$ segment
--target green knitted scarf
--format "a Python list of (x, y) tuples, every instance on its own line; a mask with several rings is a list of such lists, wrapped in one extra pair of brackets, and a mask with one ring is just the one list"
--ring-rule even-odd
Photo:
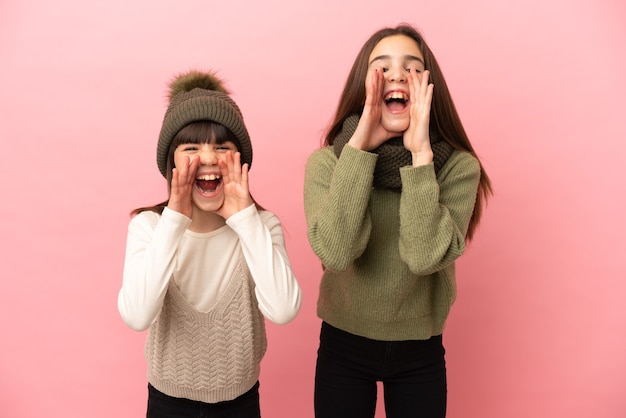
[[(376, 164), (374, 174), (374, 187), (402, 190), (402, 186), (399, 169), (412, 163), (411, 153), (404, 146), (402, 136), (391, 139), (382, 144), (371, 152), (379, 155)], [(435, 172), (439, 171), (447, 161), (453, 150), (452, 146), (447, 143), (439, 134), (431, 131), (430, 136), (431, 147), (434, 155), (434, 164)], [(334, 140), (333, 147), (335, 154), (339, 158), (342, 150), (354, 133), (358, 124), (360, 117), (358, 114), (352, 114), (344, 121), (342, 130)]]

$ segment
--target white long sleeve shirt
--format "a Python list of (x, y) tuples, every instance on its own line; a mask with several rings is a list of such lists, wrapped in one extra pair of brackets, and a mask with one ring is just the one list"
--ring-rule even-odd
[(135, 216), (129, 223), (122, 287), (118, 296), (118, 309), (125, 323), (133, 329), (140, 331), (149, 328), (159, 315), (170, 280), (174, 282), (191, 305), (200, 312), (209, 312), (223, 294), (229, 278), (243, 255), (254, 282), (259, 308), (265, 317), (276, 324), (284, 324), (295, 318), (301, 305), (301, 290), (292, 272), (286, 250), (281, 224), (275, 215), (267, 211), (258, 211), (254, 204), (227, 219), (225, 226), (209, 233), (198, 233), (188, 230), (191, 219), (166, 207), (161, 215), (151, 211), (144, 211)]

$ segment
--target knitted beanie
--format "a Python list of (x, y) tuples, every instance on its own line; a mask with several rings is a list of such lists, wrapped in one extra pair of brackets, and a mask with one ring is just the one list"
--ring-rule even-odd
[(170, 83), (169, 99), (170, 103), (165, 114), (157, 146), (157, 164), (162, 175), (166, 178), (168, 152), (173, 139), (180, 130), (190, 123), (198, 121), (210, 121), (218, 123), (229, 129), (238, 140), (238, 148), (241, 155), (241, 164), (247, 163), (249, 167), (252, 162), (252, 148), (248, 132), (245, 126), (242, 114), (238, 106), (230, 97), (221, 80), (213, 73), (193, 70), (179, 75)]

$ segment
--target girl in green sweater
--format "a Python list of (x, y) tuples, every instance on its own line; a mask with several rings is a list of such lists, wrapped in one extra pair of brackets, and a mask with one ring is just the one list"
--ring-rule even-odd
[(379, 30), (362, 47), (349, 75), (323, 147), (311, 155), (306, 166), (304, 194), (309, 243), (324, 267), (318, 302), (318, 315), (322, 320), (315, 381), (315, 414), (317, 418), (336, 417), (374, 417), (377, 382), (383, 382), (386, 417), (445, 417), (447, 386), (442, 334), (448, 314), (456, 296), (455, 261), (464, 251), (478, 224), (484, 203), (491, 191), (490, 182), (467, 137), (436, 59), (420, 34), (409, 25)]

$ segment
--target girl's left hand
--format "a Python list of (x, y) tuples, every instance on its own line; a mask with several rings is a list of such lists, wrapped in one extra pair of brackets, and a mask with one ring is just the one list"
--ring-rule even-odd
[(404, 145), (412, 154), (414, 166), (432, 163), (433, 155), (430, 143), (429, 129), (430, 119), (430, 114), (434, 85), (429, 82), (429, 71), (425, 70), (420, 78), (416, 70), (411, 69), (409, 77), (409, 84), (411, 104), (410, 111), (410, 123), (408, 128), (403, 135)]
[(248, 172), (248, 163), (241, 165), (241, 154), (238, 152), (233, 153), (228, 151), (224, 160), (220, 160), (218, 163), (221, 170), (224, 194), (224, 203), (216, 213), (226, 219), (238, 212), (248, 207), (254, 203), (249, 191)]

